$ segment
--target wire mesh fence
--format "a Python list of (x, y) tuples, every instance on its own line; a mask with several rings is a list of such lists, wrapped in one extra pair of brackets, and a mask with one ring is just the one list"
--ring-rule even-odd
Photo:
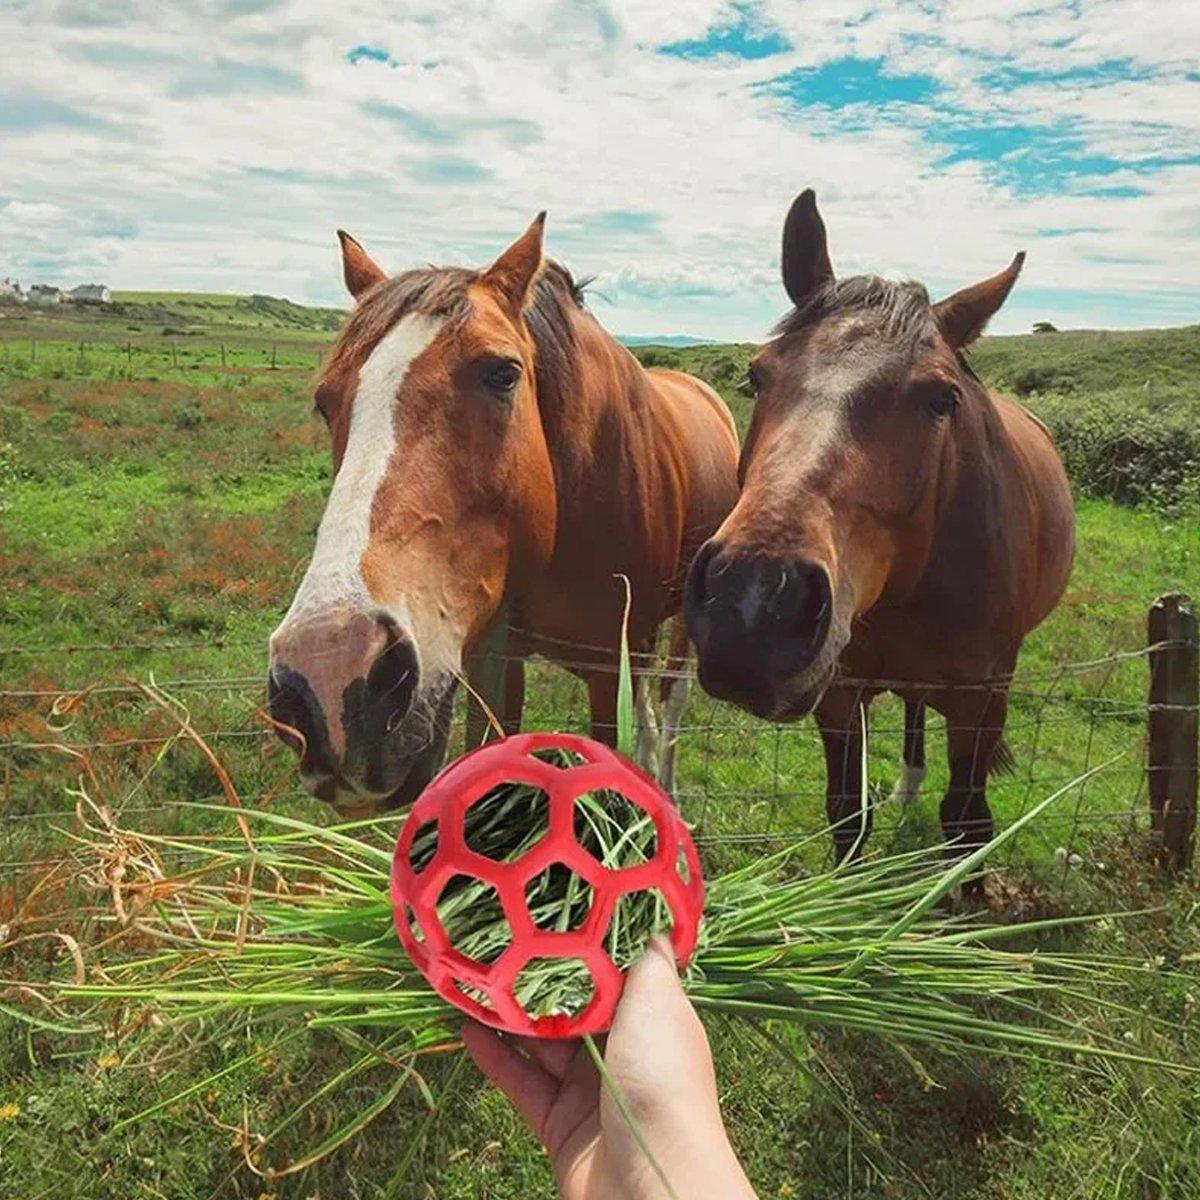
[[(232, 650), (258, 650), (260, 639), (180, 639), (160, 642), (6, 647), (0, 653), (0, 681), (20, 678), (21, 686), (0, 687), (0, 889), (19, 896), (26, 876), (44, 870), (65, 847), (81, 801), (103, 803), (137, 827), (196, 833), (206, 822), (198, 802), (227, 803), (230, 795), (213, 760), (220, 764), (242, 803), (323, 816), (323, 807), (300, 790), (293, 754), (274, 737), (265, 710), (265, 674), (208, 672), (195, 664), (217, 663)], [(1065, 879), (1072, 871), (1102, 872), (1112, 844), (1127, 845), (1152, 832), (1147, 779), (1167, 765), (1146, 761), (1150, 664), (1172, 645), (1163, 642), (970, 686), (974, 689), (1008, 688), (1008, 714), (1004, 731), (1016, 768), (989, 781), (988, 796), (998, 831), (1018, 820), (1038, 801), (1064, 788), (1061, 799), (1006, 847), (1003, 863)], [(694, 689), (678, 733), (676, 799), (708, 853), (719, 858), (763, 852), (817, 833), (826, 826), (825, 759), (819, 732), (810, 719), (789, 725), (764, 722)], [(928, 771), (919, 796), (906, 798), (894, 791), (905, 737), (903, 705), (893, 696), (880, 696), (871, 705), (867, 727), (867, 797), (875, 814), (871, 848), (892, 849), (940, 841), (939, 802), (949, 783), (945, 722), (930, 711), (926, 743)], [(526, 662), (525, 728), (589, 731), (586, 687), (562, 666), (537, 659)], [(465, 702), (460, 695), (449, 746), (451, 755), (465, 749)], [(667, 668), (655, 658), (640, 664), (655, 694)], [(815, 859), (831, 853), (829, 838), (815, 837), (808, 844)]]

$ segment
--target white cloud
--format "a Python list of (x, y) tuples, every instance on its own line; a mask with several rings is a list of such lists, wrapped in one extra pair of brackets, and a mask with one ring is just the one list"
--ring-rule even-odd
[[(849, 56), (883, 59), (887, 73), (931, 75), (968, 125), (997, 120), (1068, 130), (1085, 155), (1128, 159), (1195, 154), (1200, 105), (1180, 66), (1198, 28), (1191, 3), (1104, 0), (1079, 6), (1030, 0), (968, 0), (941, 11), (920, 2), (868, 5), (842, 0), (767, 1), (756, 20), (785, 33), (795, 48), (772, 58), (690, 61), (654, 53), (660, 43), (701, 38), (731, 13), (719, 0), (617, 0), (608, 7), (580, 0), (394, 4), (376, 0), (195, 0), (191, 3), (137, 3), (90, 24), (91, 7), (37, 0), (0, 14), (0, 90), (18, 105), (1, 125), (0, 271), (106, 275), (111, 285), (278, 292), (309, 300), (341, 302), (333, 229), (347, 226), (393, 269), (426, 261), (483, 263), (543, 208), (549, 208), (548, 246), (580, 274), (597, 274), (601, 319), (622, 332), (757, 337), (784, 305), (775, 263), (781, 222), (789, 200), (803, 185), (817, 186), (838, 268), (920, 276), (942, 292), (998, 268), (1022, 245), (1031, 252), (1023, 286), (1036, 298), (1067, 290), (1096, 298), (1069, 302), (1114, 324), (1186, 317), (1197, 295), (1194, 267), (1178, 247), (1197, 232), (1196, 167), (1104, 172), (1090, 183), (1143, 194), (1043, 194), (1015, 191), (1007, 176), (979, 158), (940, 164), (930, 109), (864, 106), (858, 130), (824, 109), (798, 110), (750, 85)], [(1119, 59), (1131, 60), (1135, 77), (1048, 79)], [(988, 88), (980, 77), (1009, 66), (1044, 77)], [(48, 97), (64, 109), (30, 113), (22, 130), (20, 102)], [(998, 329), (1028, 323), (1019, 290)], [(362, 45), (380, 48), (392, 63), (346, 57)], [(1118, 310), (1105, 298), (1120, 292), (1149, 298)]]

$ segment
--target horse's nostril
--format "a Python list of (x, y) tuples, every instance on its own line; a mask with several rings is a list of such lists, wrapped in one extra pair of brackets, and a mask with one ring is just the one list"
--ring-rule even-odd
[(311, 692), (304, 679), (295, 672), (285, 668), (273, 667), (268, 673), (268, 708), (277, 735), (287, 744), (301, 754), (305, 753), (308, 740), (312, 737), (314, 726)]
[(832, 614), (832, 598), (829, 577), (823, 568), (814, 564), (801, 562), (793, 565), (787, 589), (792, 610), (795, 630), (812, 648), (817, 649), (824, 644)]
[(388, 643), (372, 664), (367, 674), (366, 690), (369, 703), (384, 711), (389, 728), (404, 717), (412, 705), (419, 679), (419, 664), (415, 647), (411, 641), (390, 618), (379, 618), (388, 638)]
[(702, 545), (694, 557), (689, 569), (685, 583), (685, 603), (691, 607), (700, 608), (706, 603), (710, 592), (709, 569), (720, 549), (714, 540), (709, 540)]

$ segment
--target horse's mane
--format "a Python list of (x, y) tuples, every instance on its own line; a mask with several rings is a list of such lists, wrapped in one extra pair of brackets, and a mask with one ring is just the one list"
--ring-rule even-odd
[(547, 260), (542, 273), (535, 285), (533, 301), (523, 314), (537, 353), (537, 377), (539, 406), (557, 411), (561, 409), (564, 393), (571, 387), (574, 376), (575, 333), (570, 314), (584, 308), (584, 292), (589, 280), (576, 281), (567, 268), (552, 260)]
[(827, 317), (843, 314), (868, 313), (877, 317), (884, 325), (888, 333), (901, 338), (920, 338), (931, 332), (934, 320), (928, 291), (920, 282), (887, 280), (877, 276), (863, 276), (831, 279), (818, 286), (806, 300), (781, 319), (772, 331), (776, 337), (797, 332)]
[[(406, 315), (417, 313), (437, 317), (455, 325), (464, 322), (470, 313), (469, 287), (480, 275), (469, 268), (428, 266), (407, 271), (376, 284), (357, 306), (335, 345), (329, 359), (330, 369), (347, 360), (361, 362), (389, 330)], [(524, 315), (537, 355), (539, 401), (555, 403), (570, 385), (575, 342), (571, 314), (584, 308), (584, 295), (589, 279), (577, 281), (566, 268), (553, 260), (546, 260)]]

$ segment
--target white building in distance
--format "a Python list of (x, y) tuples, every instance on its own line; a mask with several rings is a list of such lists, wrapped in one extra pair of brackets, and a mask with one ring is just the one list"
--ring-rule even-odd
[(65, 293), (55, 285), (35, 284), (30, 289), (28, 295), (28, 303), (33, 306), (40, 307), (49, 307), (56, 306), (62, 303)]
[(48, 284), (34, 284), (24, 293), (18, 281), (5, 277), (0, 283), (0, 304), (27, 303), (36, 307), (51, 307), (63, 304), (93, 304), (104, 305), (113, 303), (110, 289), (107, 285), (95, 283), (81, 285), (69, 290)]
[(99, 284), (87, 284), (74, 287), (69, 294), (71, 299), (78, 303), (95, 303), (104, 304), (111, 303), (112, 299), (111, 292), (107, 285)]

